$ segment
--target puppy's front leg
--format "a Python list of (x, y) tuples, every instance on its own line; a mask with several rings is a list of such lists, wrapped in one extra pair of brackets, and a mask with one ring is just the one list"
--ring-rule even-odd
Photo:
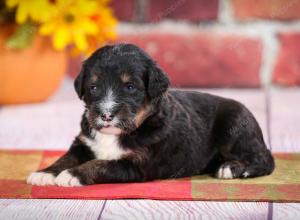
[(27, 183), (29, 184), (36, 185), (55, 185), (55, 179), (58, 174), (65, 170), (79, 165), (85, 162), (94, 158), (91, 151), (90, 151), (88, 147), (83, 144), (79, 139), (76, 139), (73, 143), (71, 147), (66, 154), (65, 154), (53, 164), (50, 166), (44, 169), (31, 173), (27, 179)]
[(139, 182), (144, 180), (144, 176), (139, 166), (130, 160), (126, 159), (119, 160), (113, 160), (109, 161), (105, 160), (92, 160), (85, 163), (76, 167), (66, 170), (59, 174), (55, 180), (56, 184), (62, 186), (72, 186), (87, 185), (103, 183), (126, 182)]

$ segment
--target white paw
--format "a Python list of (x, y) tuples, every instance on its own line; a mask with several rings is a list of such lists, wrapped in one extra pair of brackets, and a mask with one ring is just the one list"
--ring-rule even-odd
[(218, 171), (217, 173), (217, 177), (221, 179), (233, 179), (233, 176), (230, 166), (221, 166)]
[(55, 177), (54, 175), (50, 173), (40, 172), (32, 172), (27, 179), (27, 184), (43, 186), (48, 185), (55, 185), (54, 181)]
[(79, 179), (70, 174), (68, 170), (65, 170), (63, 171), (56, 177), (54, 181), (56, 185), (61, 186), (69, 187), (76, 186), (83, 186), (80, 183)]
[(241, 175), (245, 178), (246, 178), (250, 176), (250, 173), (247, 171), (246, 171)]

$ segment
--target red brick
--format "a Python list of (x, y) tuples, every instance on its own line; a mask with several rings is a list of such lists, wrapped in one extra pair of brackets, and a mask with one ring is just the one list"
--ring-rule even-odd
[(167, 18), (181, 20), (186, 20), (195, 22), (199, 21), (208, 20), (216, 20), (218, 13), (218, 0), (175, 0), (177, 1), (169, 0), (150, 0), (148, 10), (148, 20), (152, 22), (160, 21), (161, 20)]
[(160, 65), (168, 74), (171, 80), (173, 86), (190, 87), (256, 87), (260, 86), (259, 71), (261, 63), (261, 58), (262, 46), (260, 40), (234, 36), (223, 36), (205, 32), (206, 33), (184, 34), (169, 34), (157, 33), (121, 36), (120, 42), (128, 42), (136, 44), (145, 49)]
[(123, 21), (133, 21), (134, 17), (135, 5), (135, 0), (113, 0), (111, 3), (111, 5), (114, 11), (115, 16), (120, 20)]
[(277, 63), (276, 63), (273, 75), (273, 82), (281, 85), (292, 86), (296, 85), (300, 85), (300, 33), (287, 33), (285, 34), (281, 34), (280, 33), (279, 38), (281, 45), (277, 59)]
[(271, 19), (286, 20), (300, 19), (300, 0), (231, 0), (233, 8), (234, 14), (236, 17), (242, 20), (247, 20), (253, 18)]

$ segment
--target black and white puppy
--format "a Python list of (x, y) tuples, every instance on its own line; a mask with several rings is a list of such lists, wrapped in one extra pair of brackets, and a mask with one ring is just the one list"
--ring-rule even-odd
[(92, 54), (84, 63), (81, 72), (75, 81), (75, 88), (80, 98), (84, 101), (86, 109), (82, 117), (81, 128), (81, 133), (77, 136), (69, 150), (65, 155), (48, 168), (32, 173), (27, 180), (29, 184), (40, 185), (77, 186), (104, 183), (138, 182), (181, 177), (185, 177), (207, 173), (212, 173), (218, 178), (226, 179), (254, 177), (271, 174), (274, 168), (274, 160), (264, 141), (261, 129), (254, 117), (246, 107), (240, 103), (233, 100), (198, 92), (187, 91), (169, 90), (169, 79), (158, 66), (143, 50), (132, 44), (119, 44), (101, 48)]

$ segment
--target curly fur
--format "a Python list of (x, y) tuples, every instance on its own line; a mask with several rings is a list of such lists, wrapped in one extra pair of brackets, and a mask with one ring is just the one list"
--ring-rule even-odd
[[(82, 118), (80, 135), (76, 138), (68, 152), (64, 156), (51, 166), (41, 171), (52, 174), (56, 176), (66, 170), (80, 181), (80, 185), (103, 183), (151, 181), (152, 180), (184, 177), (206, 173), (216, 174), (217, 178), (246, 178), (267, 175), (273, 172), (274, 166), (273, 158), (264, 141), (260, 127), (251, 112), (243, 105), (237, 101), (199, 92), (170, 90), (168, 77), (146, 53), (134, 45), (128, 44), (119, 44), (101, 48), (85, 61), (81, 72), (75, 81), (75, 89), (79, 97), (84, 101), (86, 108)], [(121, 130), (121, 134), (99, 141), (97, 137), (104, 138), (108, 136), (98, 134), (106, 126), (112, 126)], [(109, 98), (115, 104), (105, 110), (101, 107), (107, 98), (107, 90), (113, 91)], [(111, 122), (100, 121), (104, 111), (108, 112), (113, 118)]]

